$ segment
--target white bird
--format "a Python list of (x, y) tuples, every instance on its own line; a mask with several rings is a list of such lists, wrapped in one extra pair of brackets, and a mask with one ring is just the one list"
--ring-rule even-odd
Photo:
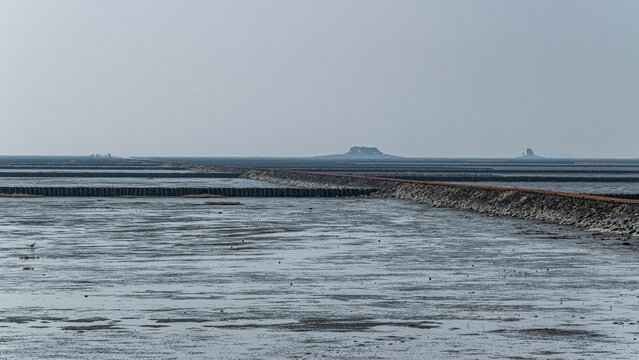
[(34, 248), (36, 244), (36, 242), (33, 242), (33, 243), (29, 245), (29, 247)]

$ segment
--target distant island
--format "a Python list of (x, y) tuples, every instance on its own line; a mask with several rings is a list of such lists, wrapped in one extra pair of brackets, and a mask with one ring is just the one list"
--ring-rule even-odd
[(523, 154), (519, 157), (517, 158), (522, 159), (543, 159), (543, 157), (536, 155), (531, 148), (527, 148), (525, 153), (521, 153)]
[(395, 159), (400, 157), (396, 156), (385, 154), (375, 147), (357, 146), (352, 146), (348, 152), (341, 154), (327, 155), (314, 157), (320, 159)]

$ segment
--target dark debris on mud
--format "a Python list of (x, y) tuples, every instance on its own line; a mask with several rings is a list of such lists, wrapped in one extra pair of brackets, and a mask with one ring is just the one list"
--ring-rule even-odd
[(165, 323), (200, 323), (207, 322), (210, 320), (199, 318), (167, 318), (163, 319), (151, 319), (157, 322), (158, 323), (162, 324)]
[(289, 331), (298, 332), (324, 331), (331, 332), (353, 332), (366, 331), (378, 326), (400, 327), (404, 327), (420, 329), (430, 329), (439, 327), (440, 323), (429, 321), (392, 321), (377, 320), (366, 318), (332, 319), (320, 318), (307, 318), (296, 322), (277, 324), (239, 324), (209, 325), (205, 327), (211, 327), (225, 329), (242, 329), (271, 328)]
[(490, 333), (513, 334), (525, 335), (526, 337), (550, 340), (555, 339), (560, 340), (571, 337), (580, 339), (605, 338), (606, 335), (599, 333), (590, 331), (574, 329), (544, 328), (531, 328), (527, 329), (522, 329), (510, 330), (502, 329), (489, 331)]
[(120, 327), (116, 326), (113, 324), (94, 324), (96, 325), (76, 326), (66, 326), (61, 328), (61, 330), (70, 331), (84, 331), (105, 330), (112, 330), (123, 329)]

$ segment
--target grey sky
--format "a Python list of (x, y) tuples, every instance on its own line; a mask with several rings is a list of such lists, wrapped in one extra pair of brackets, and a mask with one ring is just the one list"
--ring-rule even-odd
[(369, 1), (235, 1), (60, 1), (0, 0), (0, 154), (81, 154), (111, 152), (118, 155), (301, 156), (345, 152), (350, 145), (378, 146), (384, 152), (407, 156), (511, 156), (531, 147), (544, 156), (639, 157), (639, 1)]

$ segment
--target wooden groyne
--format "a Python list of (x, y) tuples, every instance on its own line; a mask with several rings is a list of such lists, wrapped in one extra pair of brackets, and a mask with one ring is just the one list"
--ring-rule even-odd
[(241, 173), (224, 173), (180, 172), (77, 172), (69, 171), (65, 172), (57, 171), (46, 172), (6, 171), (0, 171), (0, 177), (26, 178), (31, 177), (53, 178), (62, 177), (89, 178), (236, 178), (240, 177)]
[(193, 195), (214, 195), (230, 197), (347, 197), (369, 195), (375, 191), (374, 189), (339, 189), (317, 188), (224, 188), (202, 187), (0, 187), (0, 195), (19, 195), (53, 197), (179, 197)]
[[(239, 172), (131, 172), (111, 171), (107, 172), (87, 171), (46, 171), (42, 172), (28, 171), (0, 171), (0, 178), (27, 178), (31, 177), (40, 178), (238, 178), (243, 174)], [(612, 182), (639, 183), (639, 176), (633, 177), (603, 177), (581, 176), (513, 176), (487, 175), (469, 175), (426, 175), (412, 176), (408, 175), (394, 176), (393, 179), (424, 181), (455, 182)]]
[(405, 175), (407, 176), (393, 176), (393, 179), (424, 181), (453, 182), (612, 182), (635, 183), (639, 183), (639, 176), (634, 176), (630, 177), (624, 176), (540, 176), (514, 175), (510, 176), (494, 175), (435, 175), (413, 176)]

